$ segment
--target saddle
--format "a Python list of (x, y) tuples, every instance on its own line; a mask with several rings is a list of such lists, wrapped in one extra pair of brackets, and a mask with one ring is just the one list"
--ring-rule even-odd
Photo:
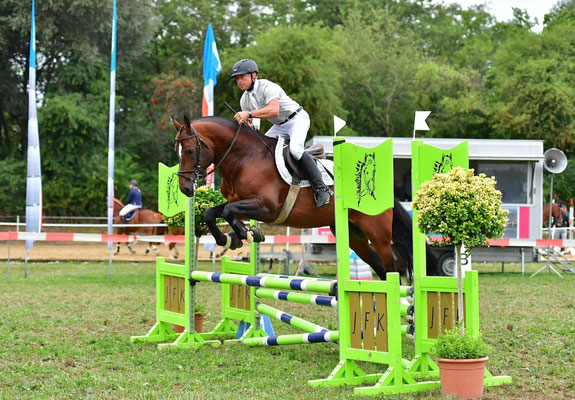
[(125, 218), (127, 222), (132, 220), (136, 215), (140, 209), (136, 209), (125, 215)]
[[(307, 179), (304, 171), (299, 168), (298, 164), (298, 160), (296, 160), (290, 152), (289, 147), (290, 142), (289, 138), (284, 138), (283, 156), (285, 163), (285, 165), (289, 172), (293, 177), (298, 179), (298, 181), (302, 181)], [(304, 150), (307, 152), (313, 157), (317, 159), (324, 159), (326, 158), (323, 146), (322, 144), (317, 143)]]

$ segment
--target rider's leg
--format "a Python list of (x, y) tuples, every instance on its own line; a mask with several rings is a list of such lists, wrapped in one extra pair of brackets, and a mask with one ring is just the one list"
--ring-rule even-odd
[(318, 168), (312, 156), (305, 152), (304, 143), (310, 124), (309, 114), (303, 110), (295, 117), (286, 123), (290, 136), (290, 152), (298, 162), (298, 165), (304, 170), (314, 192), (317, 208), (320, 209), (327, 205), (333, 192), (324, 184), (321, 173)]
[(321, 172), (319, 170), (312, 156), (305, 151), (298, 162), (299, 166), (303, 168), (307, 176), (314, 193), (317, 208), (320, 209), (324, 207), (328, 204), (333, 193), (323, 181)]

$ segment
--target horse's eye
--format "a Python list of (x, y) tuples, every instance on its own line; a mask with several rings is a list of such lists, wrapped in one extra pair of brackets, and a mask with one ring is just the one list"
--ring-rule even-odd
[(186, 153), (190, 155), (193, 155), (194, 151), (192, 149), (188, 149), (187, 151), (186, 149)]

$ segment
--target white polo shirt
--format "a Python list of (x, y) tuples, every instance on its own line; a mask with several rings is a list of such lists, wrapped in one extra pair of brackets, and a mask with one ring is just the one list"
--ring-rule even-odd
[(245, 91), (240, 100), (240, 104), (242, 111), (252, 111), (260, 109), (264, 107), (272, 100), (278, 98), (279, 100), (279, 116), (267, 119), (274, 124), (277, 124), (283, 122), (295, 111), (301, 106), (298, 103), (289, 97), (279, 85), (266, 79), (257, 79), (254, 85), (254, 89), (251, 91)]

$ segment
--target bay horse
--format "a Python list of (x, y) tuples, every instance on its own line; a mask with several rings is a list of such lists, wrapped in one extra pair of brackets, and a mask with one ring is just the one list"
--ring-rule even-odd
[[(567, 208), (561, 203), (553, 203), (551, 208), (552, 220), (552, 225), (557, 226), (563, 226), (563, 211), (567, 211)], [(549, 221), (549, 203), (545, 203), (543, 206), (542, 219), (542, 223), (545, 227), (545, 223)]]
[[(145, 235), (163, 235), (166, 231), (166, 227), (135, 227), (129, 225), (146, 224), (160, 224), (164, 222), (161, 214), (148, 209), (139, 209), (137, 214), (124, 226), (114, 228), (117, 235), (126, 235), (138, 233), (141, 233)], [(119, 212), (125, 206), (117, 199), (115, 197), (113, 201), (114, 205), (113, 211), (114, 219), (114, 224), (122, 224), (121, 218), (119, 216)], [(149, 253), (151, 248), (157, 254), (157, 243), (148, 242), (145, 254)], [(126, 245), (130, 253), (134, 254), (135, 252), (128, 241)], [(120, 250), (120, 243), (117, 243), (116, 250), (114, 254), (118, 254)]]
[[(189, 197), (194, 195), (199, 180), (205, 178), (207, 167), (213, 162), (222, 175), (221, 190), (227, 201), (205, 211), (204, 220), (217, 244), (232, 249), (240, 247), (243, 239), (260, 242), (266, 238), (258, 228), (246, 228), (241, 219), (252, 219), (271, 224), (278, 218), (289, 190), (289, 185), (283, 181), (276, 169), (273, 151), (278, 140), (261, 135), (247, 127), (221, 117), (206, 117), (191, 122), (185, 115), (183, 124), (173, 121), (177, 133), (174, 148), (179, 160), (179, 189)], [(385, 279), (387, 272), (399, 272), (410, 280), (413, 275), (412, 236), (412, 219), (400, 203), (396, 200), (393, 208), (379, 215), (369, 216), (354, 210), (349, 210), (350, 246), (362, 260), (369, 264), (381, 280)], [(329, 226), (335, 235), (335, 218), (333, 197), (327, 207), (317, 210), (312, 188), (302, 188), (291, 212), (281, 225), (299, 228)], [(222, 233), (216, 223), (216, 218), (224, 218), (234, 231), (226, 234)], [(435, 262), (435, 256), (428, 250), (429, 262)], [(432, 268), (435, 272), (435, 263)]]

